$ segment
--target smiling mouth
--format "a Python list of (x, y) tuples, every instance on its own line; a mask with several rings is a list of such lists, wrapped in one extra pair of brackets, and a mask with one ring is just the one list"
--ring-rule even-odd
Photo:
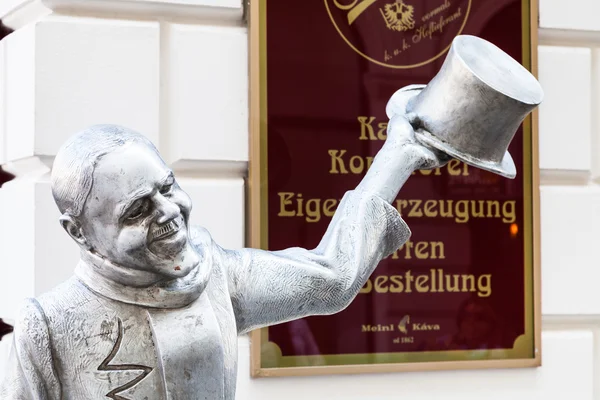
[(168, 237), (173, 235), (179, 231), (181, 223), (176, 220), (173, 220), (161, 227), (154, 230), (152, 236), (152, 241), (164, 239)]

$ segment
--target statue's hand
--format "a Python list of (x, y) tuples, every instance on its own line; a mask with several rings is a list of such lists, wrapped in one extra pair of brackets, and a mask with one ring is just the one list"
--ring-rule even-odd
[(413, 127), (409, 121), (410, 116), (396, 114), (389, 120), (387, 131), (387, 138), (386, 142), (390, 143), (393, 147), (402, 147), (410, 149), (411, 153), (418, 158), (417, 164), (417, 169), (432, 169), (440, 167), (451, 161), (451, 157), (440, 151), (424, 145), (417, 141)]

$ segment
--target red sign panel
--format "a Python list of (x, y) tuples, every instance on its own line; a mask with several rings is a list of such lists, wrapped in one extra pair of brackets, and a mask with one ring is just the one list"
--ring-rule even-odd
[[(385, 105), (393, 93), (406, 85), (428, 83), (440, 69), (453, 39), (460, 34), (476, 35), (495, 44), (532, 71), (535, 54), (530, 21), (536, 21), (535, 9), (525, 0), (329, 0), (297, 2), (282, 0), (258, 0), (252, 10), (253, 105), (252, 212), (253, 246), (274, 250), (297, 246), (313, 249), (320, 241), (343, 194), (357, 186), (384, 141), (387, 124)], [(507, 179), (453, 160), (441, 169), (414, 172), (393, 204), (413, 231), (410, 241), (381, 263), (350, 307), (335, 315), (312, 317), (270, 327), (254, 333), (253, 368), (254, 375), (280, 375), (319, 372), (355, 372), (359, 369), (394, 370), (499, 366), (533, 366), (539, 364), (536, 236), (537, 206), (535, 121), (529, 116), (517, 133), (509, 149), (517, 168), (516, 180)]]

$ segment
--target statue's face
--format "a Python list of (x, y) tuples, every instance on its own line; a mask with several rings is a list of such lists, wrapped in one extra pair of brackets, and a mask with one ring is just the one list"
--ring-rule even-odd
[(175, 180), (172, 172), (153, 150), (141, 144), (130, 144), (104, 156), (99, 162), (95, 169), (92, 189), (88, 197), (80, 219), (82, 230), (87, 242), (96, 253), (121, 266), (155, 273), (171, 278), (186, 276), (198, 262), (199, 257), (190, 242), (187, 228), (191, 209), (191, 201), (188, 195), (180, 188)]

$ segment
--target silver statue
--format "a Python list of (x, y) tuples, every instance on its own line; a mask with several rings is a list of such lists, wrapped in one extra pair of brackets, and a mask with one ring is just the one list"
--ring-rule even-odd
[(144, 136), (121, 126), (97, 125), (76, 134), (65, 143), (55, 158), (52, 174), (52, 192), (61, 214), (60, 224), (80, 248), (81, 256), (73, 277), (51, 291), (25, 303), (15, 327), (13, 349), (7, 375), (0, 391), (0, 399), (17, 399), (234, 399), (237, 369), (237, 336), (254, 329), (312, 315), (329, 315), (347, 308), (379, 263), (408, 240), (411, 232), (391, 203), (413, 171), (443, 166), (451, 156), (510, 177), (513, 172), (506, 149), (522, 119), (541, 101), (541, 88), (528, 72), (489, 43), (473, 37), (458, 36), (440, 73), (429, 86), (411, 86), (395, 92), (388, 105), (388, 138), (358, 187), (346, 193), (319, 245), (311, 250), (295, 248), (272, 252), (255, 249), (227, 250), (216, 244), (206, 230), (188, 225), (192, 204), (153, 145)]

